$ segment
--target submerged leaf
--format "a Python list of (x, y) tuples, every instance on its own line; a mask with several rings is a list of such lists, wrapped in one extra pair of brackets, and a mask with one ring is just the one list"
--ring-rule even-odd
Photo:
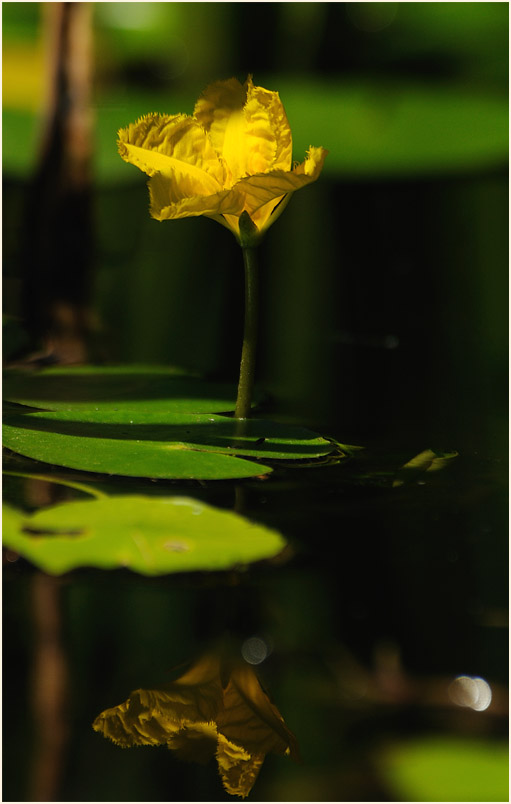
[(57, 504), (28, 515), (7, 507), (3, 536), (3, 543), (50, 574), (60, 574), (79, 567), (97, 567), (104, 569), (126, 567), (145, 575), (158, 575), (166, 573), (202, 570), (222, 570), (276, 556), (285, 546), (285, 541), (278, 532), (252, 522), (236, 513), (218, 509), (196, 500), (182, 497), (167, 497), (121, 496)]

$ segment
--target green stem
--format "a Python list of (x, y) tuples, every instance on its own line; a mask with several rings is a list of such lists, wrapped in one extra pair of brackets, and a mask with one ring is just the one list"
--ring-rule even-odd
[(245, 315), (243, 341), (237, 399), (235, 410), (235, 418), (246, 419), (250, 414), (255, 371), (255, 362), (257, 338), (258, 300), (258, 271), (255, 247), (242, 247), (245, 272)]

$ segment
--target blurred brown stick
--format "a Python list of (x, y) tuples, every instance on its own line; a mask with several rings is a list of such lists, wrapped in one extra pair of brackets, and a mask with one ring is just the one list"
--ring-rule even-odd
[(25, 213), (23, 253), (23, 300), (24, 314), (33, 342), (56, 362), (82, 362), (86, 356), (85, 342), (89, 326), (88, 315), (89, 277), (92, 254), (92, 229), (90, 172), (92, 147), (91, 88), (91, 3), (42, 3), (42, 10), (45, 15), (48, 87), (38, 167), (29, 187)]
[(57, 801), (60, 787), (65, 748), (68, 736), (68, 672), (66, 656), (62, 644), (62, 630), (59, 587), (58, 580), (38, 572), (34, 577), (32, 587), (32, 596), (35, 650), (32, 688), (36, 738), (34, 759), (30, 781), (29, 801)]

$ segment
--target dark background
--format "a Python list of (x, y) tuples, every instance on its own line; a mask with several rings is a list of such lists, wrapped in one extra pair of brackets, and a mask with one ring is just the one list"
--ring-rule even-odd
[[(237, 599), (222, 578), (144, 582), (133, 576), (77, 573), (62, 583), (65, 640), (71, 671), (70, 736), (57, 794), (60, 800), (224, 800), (214, 767), (198, 770), (174, 761), (162, 748), (122, 752), (92, 732), (90, 724), (99, 711), (123, 701), (131, 689), (161, 683), (168, 669), (201, 648), (201, 640), (221, 629), (224, 609), (239, 608), (238, 629), (269, 633), (275, 650), (263, 668), (274, 700), (303, 747), (304, 767), (268, 757), (251, 799), (262, 800), (428, 800), (427, 778), (440, 778), (439, 800), (499, 800), (491, 781), (508, 776), (484, 758), (501, 756), (494, 740), (505, 735), (501, 702), (492, 715), (428, 707), (424, 684), (445, 684), (458, 674), (482, 675), (498, 690), (507, 680), (507, 580), (506, 465), (507, 452), (508, 8), (507, 3), (93, 3), (92, 109), (94, 116), (89, 204), (80, 235), (90, 250), (84, 284), (77, 239), (60, 252), (60, 275), (51, 262), (32, 264), (43, 296), (28, 293), (25, 246), (39, 215), (26, 216), (40, 149), (48, 55), (44, 45), (46, 3), (7, 3), (3, 5), (4, 67), (3, 167), (4, 171), (4, 353), (16, 361), (37, 350), (52, 358), (44, 327), (34, 327), (34, 299), (50, 300), (57, 284), (74, 304), (83, 294), (89, 311), (88, 358), (109, 362), (170, 363), (232, 381), (237, 376), (242, 320), (242, 268), (238, 245), (224, 229), (203, 218), (160, 223), (150, 219), (144, 176), (116, 156), (115, 131), (151, 111), (191, 113), (198, 94), (213, 80), (253, 73), (255, 83), (280, 92), (294, 135), (294, 159), (301, 161), (308, 145), (325, 146), (330, 152), (319, 182), (296, 194), (260, 248), (262, 304), (258, 381), (271, 396), (271, 416), (303, 423), (344, 443), (365, 445), (373, 473), (430, 447), (460, 452), (453, 471), (395, 497), (383, 485), (349, 481), (340, 467), (273, 479), (264, 486), (247, 482), (248, 513), (281, 529), (298, 550), (292, 565), (247, 575)], [(13, 563), (4, 581), (4, 725), (4, 799), (24, 800), (33, 739), (30, 700), (32, 570)], [(412, 701), (381, 693), (380, 680), (394, 663), (418, 689)], [(452, 786), (468, 738), (478, 740), (470, 791)], [(232, 505), (231, 488), (186, 489), (221, 505)], [(352, 690), (365, 673), (380, 689), (375, 698)], [(412, 758), (399, 751), (413, 736), (420, 748)], [(438, 743), (438, 754), (419, 741), (430, 738), (462, 742)], [(448, 756), (452, 773), (430, 772)]]

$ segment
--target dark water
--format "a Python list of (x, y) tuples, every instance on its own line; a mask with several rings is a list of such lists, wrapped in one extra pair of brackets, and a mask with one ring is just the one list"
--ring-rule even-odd
[[(236, 505), (245, 515), (282, 531), (291, 546), (280, 563), (265, 562), (243, 571), (186, 574), (147, 579), (125, 570), (106, 572), (83, 569), (52, 579), (8, 552), (4, 566), (4, 800), (38, 800), (45, 789), (53, 800), (160, 801), (227, 800), (214, 761), (205, 766), (180, 762), (167, 749), (146, 747), (122, 750), (91, 729), (97, 714), (126, 700), (131, 690), (156, 688), (178, 676), (174, 668), (199, 655), (228, 634), (236, 652), (248, 637), (260, 636), (270, 653), (256, 671), (299, 743), (304, 764), (269, 754), (251, 793), (252, 800), (396, 800), (397, 796), (381, 758), (389, 745), (430, 736), (476, 738), (497, 746), (506, 736), (507, 631), (506, 464), (498, 457), (462, 453), (440, 472), (421, 474), (399, 488), (391, 487), (397, 469), (416, 453), (369, 447), (350, 460), (332, 466), (278, 470), (266, 480), (203, 483), (94, 478), (98, 486), (113, 493), (177, 494), (191, 496), (230, 510)], [(492, 687), (493, 704), (483, 713), (456, 706), (448, 696), (449, 684), (459, 675), (483, 677)], [(37, 507), (45, 499), (74, 499), (77, 491), (6, 476), (4, 498)], [(29, 462), (10, 456), (7, 469), (26, 469)], [(58, 477), (85, 480), (84, 474), (59, 470)]]
[[(265, 415), (292, 420), (342, 442), (366, 447), (351, 460), (322, 467), (277, 470), (265, 481), (188, 483), (96, 477), (93, 484), (110, 494), (187, 495), (247, 516), (281, 531), (291, 546), (281, 563), (264, 563), (241, 572), (188, 574), (146, 579), (128, 571), (80, 570), (52, 579), (8, 553), (4, 561), (4, 799), (83, 801), (228, 801), (214, 761), (204, 766), (181, 762), (162, 746), (122, 750), (91, 728), (98, 714), (125, 701), (133, 689), (154, 689), (178, 677), (180, 667), (228, 636), (239, 656), (245, 639), (258, 635), (271, 650), (256, 672), (300, 745), (303, 764), (268, 754), (249, 798), (256, 801), (343, 801), (436, 800), (428, 783), (438, 778), (437, 800), (503, 800), (508, 771), (482, 759), (500, 755), (507, 735), (507, 311), (507, 177), (501, 172), (421, 180), (368, 182), (326, 181), (297, 196), (261, 248), (261, 329), (258, 378), (271, 395)], [(242, 272), (237, 245), (209, 221), (177, 221), (168, 227), (149, 220), (144, 184), (102, 188), (96, 198), (95, 308), (103, 324), (99, 360), (175, 364), (231, 381), (236, 377), (242, 321)], [(76, 491), (5, 477), (5, 501), (34, 508), (76, 496)], [(396, 471), (427, 448), (458, 451), (450, 466), (393, 489)], [(492, 706), (481, 712), (453, 704), (449, 685), (458, 676), (482, 677), (492, 688)], [(4, 219), (7, 265), (14, 266), (20, 235), (20, 186), (13, 182)], [(405, 759), (400, 747), (440, 745), (434, 762)], [(17, 311), (18, 277), (7, 276), (8, 308)], [(92, 483), (88, 475), (58, 470), (57, 476)], [(28, 470), (28, 462), (8, 456), (7, 469)], [(417, 769), (412, 786), (400, 787), (403, 772)]]
[[(264, 415), (286, 418), (342, 442), (366, 447), (349, 461), (321, 467), (276, 470), (271, 477), (240, 482), (155, 482), (96, 476), (93, 483), (109, 494), (187, 495), (244, 515), (280, 530), (291, 546), (281, 563), (264, 563), (241, 572), (188, 574), (146, 579), (126, 570), (103, 572), (83, 569), (52, 579), (8, 553), (4, 561), (4, 800), (201, 801), (229, 800), (213, 761), (203, 766), (178, 761), (168, 749), (145, 747), (123, 750), (91, 729), (98, 714), (123, 702), (134, 689), (155, 689), (180, 675), (177, 669), (228, 636), (238, 656), (245, 639), (258, 635), (271, 650), (256, 672), (300, 745), (303, 763), (268, 754), (250, 797), (262, 801), (371, 801), (432, 799), (429, 779), (439, 779), (438, 800), (501, 800), (506, 788), (505, 764), (483, 764), (484, 755), (499, 756), (507, 733), (507, 525), (506, 364), (502, 176), (436, 182), (326, 186), (292, 202), (278, 238), (270, 235), (261, 248), (261, 331), (258, 376), (271, 395)], [(98, 302), (109, 359), (182, 364), (233, 381), (239, 356), (242, 280), (237, 246), (205, 221), (182, 221), (167, 230), (146, 218), (145, 189), (99, 194)], [(62, 486), (48, 487), (6, 476), (3, 497), (18, 506), (39, 507), (78, 494)], [(444, 470), (419, 476), (397, 489), (392, 486), (398, 468), (428, 447), (460, 453)], [(492, 687), (492, 705), (482, 712), (454, 705), (448, 687), (457, 676), (482, 677)], [(8, 470), (57, 471), (57, 476), (92, 483), (86, 474), (53, 470), (8, 455)], [(428, 740), (440, 746), (432, 765), (403, 757), (400, 746), (429, 746)], [(198, 259), (197, 224), (202, 222), (209, 262)], [(119, 242), (109, 242), (122, 197), (123, 217)], [(400, 787), (404, 770), (418, 768), (412, 786)], [(488, 271), (485, 258), (497, 241), (501, 245)], [(499, 213), (484, 219), (488, 197)], [(343, 237), (336, 236), (339, 210), (343, 217)], [(465, 744), (474, 747), (474, 762), (463, 753)], [(161, 255), (179, 255), (170, 265)], [(457, 786), (470, 777), (470, 790)]]

